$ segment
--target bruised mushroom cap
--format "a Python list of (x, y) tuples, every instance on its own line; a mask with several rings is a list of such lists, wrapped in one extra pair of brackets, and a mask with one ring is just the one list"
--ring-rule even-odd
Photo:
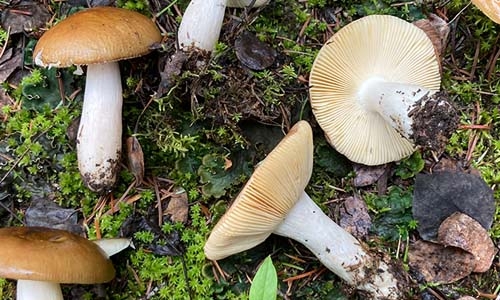
[(312, 173), (313, 157), (312, 131), (310, 125), (305, 121), (299, 121), (258, 166), (229, 209), (216, 225), (212, 231), (204, 247), (206, 257), (213, 260), (221, 259), (256, 246), (266, 239), (280, 224), (285, 218), (289, 211), (296, 203), (308, 182)]
[(94, 243), (84, 238), (66, 231), (40, 227), (9, 227), (0, 229), (0, 277), (4, 278), (65, 283), (91, 284), (109, 282), (115, 275), (115, 270), (111, 262), (103, 251)]
[(440, 78), (439, 65), (432, 42), (421, 29), (399, 18), (387, 15), (371, 15), (352, 22), (341, 29), (329, 39), (319, 52), (313, 65), (310, 76), (310, 100), (314, 115), (330, 143), (338, 151), (346, 156), (352, 161), (369, 165), (376, 165), (399, 160), (411, 154), (414, 150), (412, 143), (400, 135), (381, 115), (362, 106), (358, 99), (358, 94), (361, 86), (367, 79), (378, 77), (390, 82), (417, 85), (435, 92), (440, 89)]
[(477, 7), (487, 16), (493, 21), (498, 24), (500, 24), (500, 4), (498, 1), (494, 0), (472, 0), (472, 3)]
[(83, 65), (110, 62), (141, 56), (149, 52), (152, 45), (161, 40), (161, 35), (155, 24), (147, 17), (139, 13), (125, 9), (110, 7), (95, 7), (75, 13), (59, 23), (42, 35), (34, 50), (33, 56), (36, 64), (45, 67), (67, 67), (73, 65)]

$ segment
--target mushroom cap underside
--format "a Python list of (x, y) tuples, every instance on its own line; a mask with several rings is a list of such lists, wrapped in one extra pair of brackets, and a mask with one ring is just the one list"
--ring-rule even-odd
[(305, 121), (299, 121), (257, 167), (252, 175), (223, 217), (218, 222), (213, 229), (204, 247), (206, 257), (213, 260), (220, 259), (253, 247), (264, 241), (283, 220), (299, 198), (308, 182), (312, 173), (313, 155), (312, 131), (310, 125)]
[(314, 115), (331, 145), (352, 161), (368, 165), (376, 165), (399, 160), (411, 154), (414, 150), (413, 144), (398, 133), (379, 113), (363, 107), (358, 100), (358, 94), (363, 83), (372, 78), (380, 78), (385, 81), (406, 84), (417, 85), (435, 92), (440, 89), (440, 78), (439, 65), (432, 42), (421, 29), (399, 18), (387, 15), (371, 15), (352, 22), (341, 29), (329, 39), (319, 52), (313, 65), (310, 76), (310, 100)]
[(104, 252), (94, 243), (82, 237), (63, 230), (39, 227), (9, 227), (0, 229), (0, 273), (0, 277), (5, 278), (64, 283), (94, 284), (108, 282), (115, 276), (115, 270), (111, 262)]
[(137, 12), (114, 7), (96, 7), (81, 11), (71, 15), (43, 34), (37, 43), (33, 55), (36, 64), (41, 66), (58, 67), (67, 67), (73, 65), (83, 65), (110, 62), (141, 56), (150, 52), (150, 47), (161, 40), (161, 35), (155, 24), (147, 17)]
[(498, 24), (500, 24), (500, 4), (498, 1), (492, 0), (472, 0), (472, 3), (477, 7), (489, 18), (493, 21)]

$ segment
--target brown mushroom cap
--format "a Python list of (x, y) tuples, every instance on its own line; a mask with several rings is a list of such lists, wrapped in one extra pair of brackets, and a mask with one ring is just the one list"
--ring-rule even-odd
[(289, 211), (299, 199), (312, 174), (313, 160), (313, 154), (312, 131), (310, 125), (305, 121), (299, 121), (258, 166), (229, 209), (216, 225), (206, 243), (204, 249), (206, 257), (213, 260), (220, 259), (251, 248), (261, 243), (276, 229), (285, 218)]
[(161, 35), (155, 24), (147, 17), (139, 13), (125, 9), (110, 7), (96, 7), (78, 12), (68, 17), (43, 34), (35, 47), (33, 55), (35, 63), (41, 66), (66, 67), (73, 65), (83, 65), (109, 62), (141, 56), (149, 52), (151, 45), (161, 40)]
[(8, 227), (0, 229), (0, 277), (4, 278), (65, 283), (91, 284), (109, 282), (115, 275), (115, 270), (110, 260), (96, 244), (84, 238), (66, 231), (40, 227)]

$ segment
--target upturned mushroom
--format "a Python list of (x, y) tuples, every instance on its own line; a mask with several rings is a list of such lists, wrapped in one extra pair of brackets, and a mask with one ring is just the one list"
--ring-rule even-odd
[(0, 229), (0, 278), (17, 279), (17, 300), (63, 300), (60, 283), (94, 284), (108, 282), (115, 277), (115, 269), (108, 257), (130, 246), (130, 240), (121, 238), (101, 240), (97, 244), (84, 238), (66, 231), (41, 227), (9, 227)]
[(498, 24), (500, 24), (500, 4), (498, 1), (494, 0), (472, 0), (472, 3), (479, 9), (489, 18), (494, 22)]
[(184, 13), (179, 27), (177, 36), (179, 48), (185, 50), (194, 47), (208, 51), (213, 51), (218, 40), (222, 26), (226, 7), (244, 7), (250, 5), (257, 7), (267, 4), (270, 0), (213, 0), (209, 1), (203, 0), (191, 0)]
[(43, 34), (35, 47), (33, 55), (36, 64), (45, 67), (68, 67), (72, 65), (87, 65), (87, 71), (83, 106), (77, 138), (77, 149), (79, 169), (85, 183), (91, 190), (98, 192), (106, 192), (114, 185), (118, 172), (122, 146), (122, 104), (123, 100), (121, 80), (119, 66), (117, 61), (145, 55), (150, 51), (150, 47), (161, 40), (161, 35), (157, 27), (150, 19), (143, 15), (129, 10), (112, 7), (97, 7), (78, 12), (65, 19)]
[(313, 159), (312, 129), (306, 121), (299, 121), (258, 166), (229, 209), (214, 227), (204, 247), (205, 254), (208, 259), (217, 260), (251, 248), (262, 242), (273, 233), (296, 240), (304, 245), (329, 269), (349, 284), (368, 293), (371, 299), (401, 299), (402, 293), (398, 281), (387, 264), (371, 255), (354, 237), (331, 220), (304, 191), (312, 173)]
[(352, 161), (368, 165), (377, 165), (399, 160), (411, 154), (415, 149), (415, 144), (438, 151), (443, 148), (446, 140), (457, 127), (458, 116), (453, 106), (449, 103), (445, 94), (439, 92), (441, 80), (438, 60), (432, 43), (424, 31), (401, 19), (387, 15), (371, 15), (352, 22), (335, 33), (320, 50), (313, 64), (310, 76), (310, 103), (316, 119), (323, 130), (330, 144)]

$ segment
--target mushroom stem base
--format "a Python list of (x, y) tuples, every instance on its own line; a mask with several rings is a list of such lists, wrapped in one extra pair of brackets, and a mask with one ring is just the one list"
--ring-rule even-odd
[(370, 293), (370, 299), (401, 299), (401, 292), (398, 283), (385, 262), (377, 260), (366, 252), (359, 242), (350, 234), (330, 219), (310, 198), (304, 191), (300, 199), (290, 211), (285, 219), (273, 233), (293, 239), (303, 244), (319, 259), (321, 263), (348, 283), (359, 289)]

